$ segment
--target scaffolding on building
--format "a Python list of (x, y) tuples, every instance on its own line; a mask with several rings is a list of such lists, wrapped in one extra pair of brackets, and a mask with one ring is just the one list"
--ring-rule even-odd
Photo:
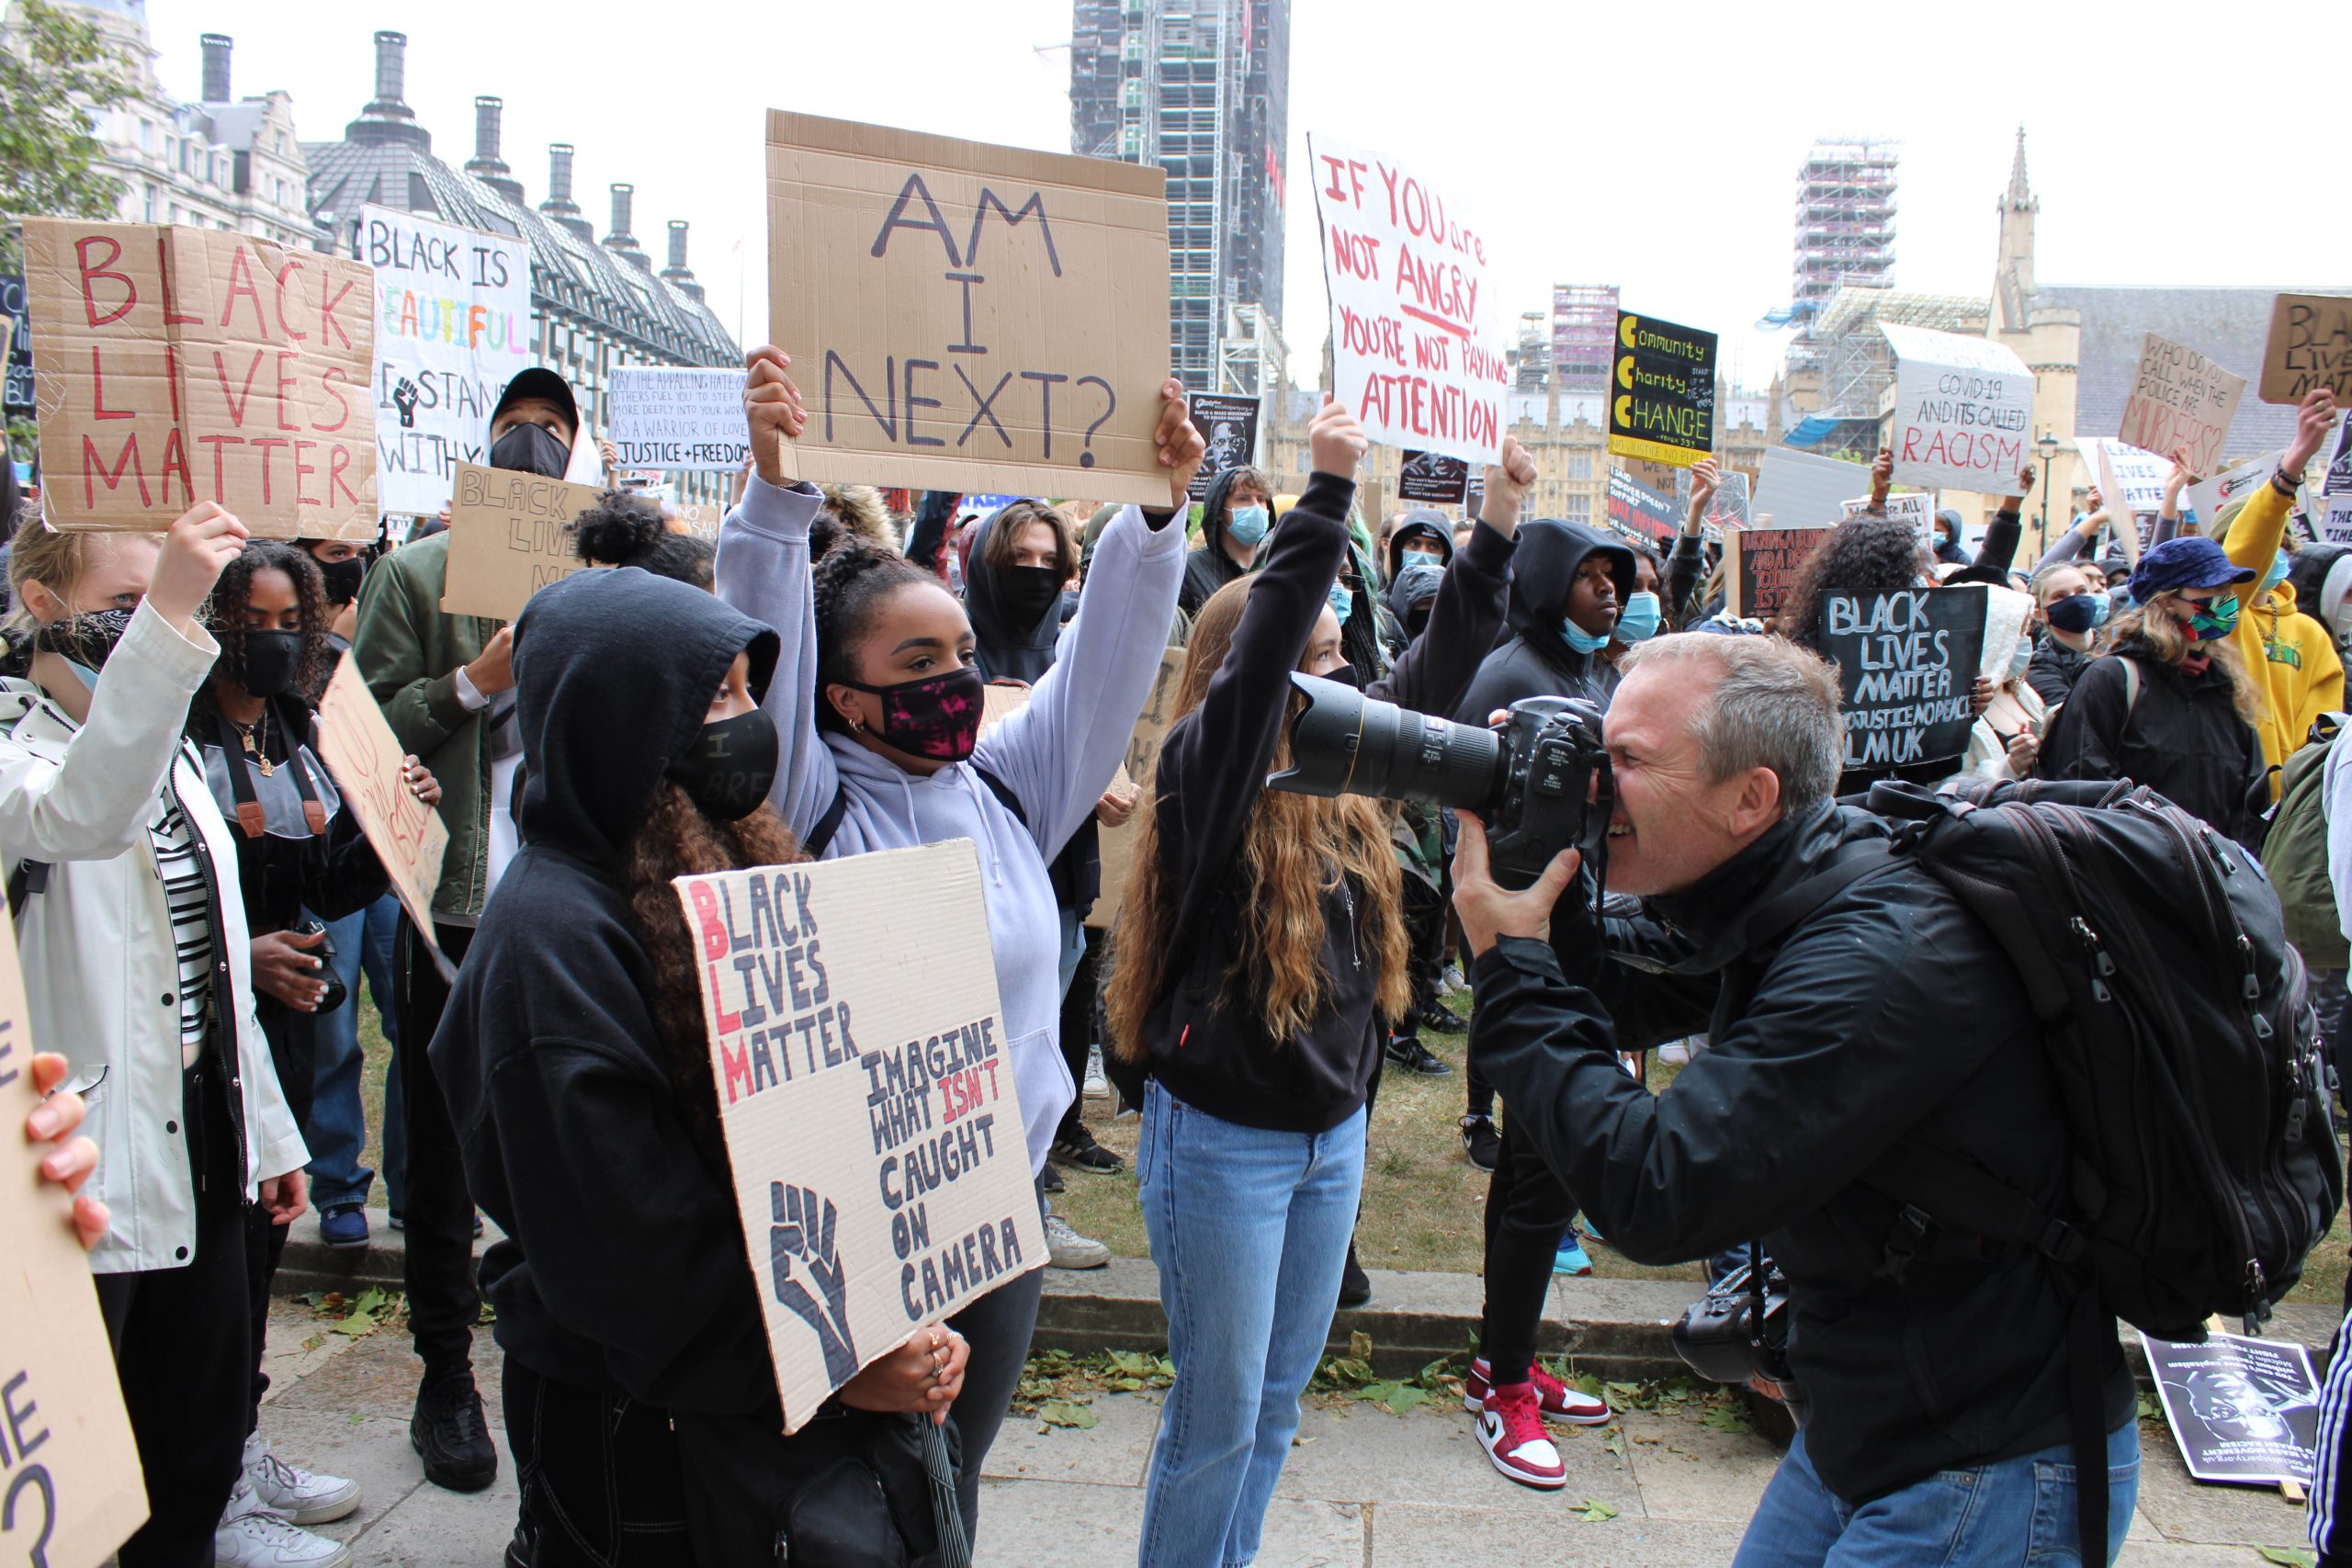
[(1883, 321), (1979, 337), (1985, 331), (1988, 305), (1984, 299), (1906, 293), (1867, 288), (1838, 291), (1815, 321), (1812, 338), (1819, 352), (1823, 374), (1821, 404), (1815, 418), (1877, 423), (1895, 370), (1893, 354), (1879, 326)]
[(1216, 390), (1221, 394), (1268, 397), (1286, 379), (1289, 349), (1270, 310), (1256, 303), (1235, 303), (1227, 309), (1224, 333), (1218, 344), (1219, 367)]
[(1553, 316), (1552, 367), (1563, 390), (1589, 390), (1604, 387), (1609, 379), (1619, 303), (1619, 290), (1613, 286), (1565, 285), (1553, 288)]
[[(1823, 308), (1833, 297), (1844, 291), (1892, 288), (1894, 275), (1898, 155), (1895, 139), (1834, 137), (1815, 140), (1798, 171), (1791, 304), (1797, 310)], [(1818, 319), (1801, 330), (1788, 355), (1787, 367), (1792, 374), (1828, 368)]]

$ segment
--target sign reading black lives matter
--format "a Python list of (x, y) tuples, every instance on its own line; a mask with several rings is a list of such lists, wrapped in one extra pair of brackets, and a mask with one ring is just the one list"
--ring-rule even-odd
[(676, 879), (698, 954), (714, 1078), (747, 1247), (759, 1286), (787, 1430), (797, 1430), (857, 1371), (1008, 1280), (1047, 1262), (1000, 1002), (977, 852), (968, 839), (913, 849)]
[(1194, 502), (1205, 501), (1207, 489), (1220, 472), (1254, 464), (1261, 404), (1257, 398), (1218, 394), (1196, 394), (1190, 398), (1190, 419), (1201, 434), (1207, 448), (1204, 461), (1192, 482), (1189, 494)]
[(1904, 590), (1868, 595), (1828, 595), (1825, 602), (1825, 633), (1819, 651), (1838, 666), (1845, 733), (1844, 771), (1888, 769), (1959, 758), (1964, 755), (1973, 721), (1971, 686), (1981, 663), (1988, 605), (1984, 585)]
[(2289, 1482), (2309, 1486), (2314, 1472), (2319, 1416), (2317, 1382), (2308, 1350), (2301, 1345), (2214, 1333), (2201, 1345), (2141, 1337), (2167, 1420), (2189, 1473), (2199, 1481), (2272, 1485)]
[(1718, 339), (1715, 333), (1619, 311), (1612, 378), (1615, 385), (1609, 400), (1608, 453), (1688, 468), (1711, 455), (1713, 444), (1715, 367)]
[(1397, 495), (1406, 502), (1448, 505), (1464, 503), (1468, 492), (1470, 467), (1466, 462), (1434, 452), (1405, 451), (1401, 458)]

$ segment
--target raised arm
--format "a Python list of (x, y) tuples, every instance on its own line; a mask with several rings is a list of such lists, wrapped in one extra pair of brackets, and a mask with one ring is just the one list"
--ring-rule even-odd
[(2331, 429), (2337, 412), (2332, 391), (2320, 387), (2306, 397), (2299, 409), (2296, 431), (2269, 482), (2256, 489), (2247, 498), (2221, 543), (2233, 564), (2260, 572), (2274, 563), (2301, 477)]
[(1372, 685), (1368, 694), (1419, 712), (1449, 716), (1461, 704), (1503, 624), (1508, 577), (1520, 511), (1539, 473), (1532, 457), (1515, 438), (1506, 436), (1499, 464), (1487, 468), (1479, 525), (1447, 567), (1427, 627), (1400, 654), (1388, 675)]

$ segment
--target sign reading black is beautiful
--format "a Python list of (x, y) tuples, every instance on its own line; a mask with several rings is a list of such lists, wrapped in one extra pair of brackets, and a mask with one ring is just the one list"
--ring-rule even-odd
[(1972, 683), (1981, 663), (1988, 604), (1984, 585), (1952, 588), (1900, 590), (1878, 594), (1826, 596), (1821, 653), (1838, 666), (1845, 732), (1844, 771), (1890, 769), (1960, 758), (1964, 754), (1973, 721)]
[(1679, 467), (1690, 467), (1708, 457), (1713, 450), (1717, 333), (1619, 311), (1612, 378), (1615, 384), (1609, 400), (1608, 452)]
[(697, 947), (714, 1078), (745, 1239), (758, 1281), (787, 1430), (797, 1430), (860, 1369), (1011, 1278), (1044, 1266), (1047, 1258), (1001, 1010), (977, 852), (968, 839), (913, 849), (680, 878), (674, 883)]

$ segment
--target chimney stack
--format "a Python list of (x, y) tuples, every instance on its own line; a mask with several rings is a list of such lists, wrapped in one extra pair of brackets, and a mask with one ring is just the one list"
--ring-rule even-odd
[(538, 210), (547, 218), (583, 240), (594, 242), (593, 228), (584, 219), (572, 198), (572, 163), (574, 147), (567, 142), (549, 145), (550, 172), (548, 197), (539, 204)]
[(650, 261), (631, 231), (633, 185), (616, 181), (610, 186), (612, 231), (601, 243), (617, 255), (645, 270), (650, 271)]
[(475, 175), (497, 194), (518, 206), (523, 205), (523, 190), (501, 155), (502, 97), (485, 95), (475, 97), (476, 119), (475, 154), (464, 166), (467, 173)]
[(687, 258), (688, 225), (686, 220), (673, 220), (668, 222), (668, 264), (660, 276), (681, 293), (699, 303), (704, 298), (704, 291), (688, 266)]
[(407, 141), (416, 143), (421, 150), (430, 151), (430, 138), (404, 100), (404, 69), (405, 34), (397, 31), (380, 30), (375, 33), (375, 96), (363, 109), (359, 118), (346, 126), (346, 136), (353, 141)]
[(202, 101), (208, 103), (226, 103), (231, 101), (231, 55), (232, 41), (229, 36), (216, 33), (205, 33), (199, 38), (202, 52)]
[(397, 31), (380, 30), (374, 34), (376, 56), (376, 102), (370, 108), (397, 109), (401, 116), (411, 116), (404, 100), (404, 65), (405, 34)]

